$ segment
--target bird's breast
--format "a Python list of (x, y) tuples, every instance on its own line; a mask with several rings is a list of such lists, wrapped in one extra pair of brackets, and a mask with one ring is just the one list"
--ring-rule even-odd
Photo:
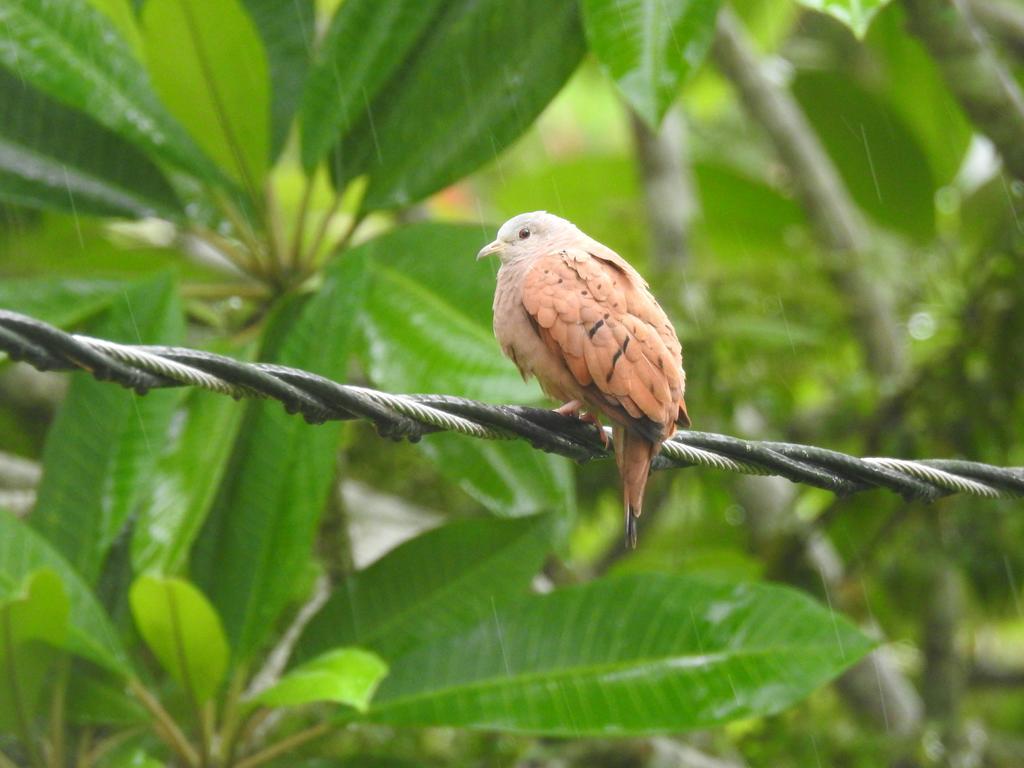
[(568, 400), (578, 397), (578, 386), (573, 386), (574, 382), (563, 361), (553, 353), (538, 334), (523, 304), (522, 289), (524, 270), (517, 269), (515, 265), (503, 265), (499, 271), (493, 306), (493, 327), (495, 335), (505, 355), (516, 364), (524, 378), (535, 376), (546, 393), (557, 400)]

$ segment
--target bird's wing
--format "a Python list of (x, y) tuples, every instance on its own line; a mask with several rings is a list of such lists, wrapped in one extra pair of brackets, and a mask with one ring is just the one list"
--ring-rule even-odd
[(595, 254), (592, 249), (572, 248), (538, 256), (526, 273), (522, 285), (522, 303), (535, 329), (553, 353), (560, 356), (577, 382), (614, 421), (629, 425), (653, 442), (659, 442), (670, 434), (675, 424), (688, 425), (683, 394), (685, 385), (680, 346), (672, 325), (638, 273), (611, 251)]

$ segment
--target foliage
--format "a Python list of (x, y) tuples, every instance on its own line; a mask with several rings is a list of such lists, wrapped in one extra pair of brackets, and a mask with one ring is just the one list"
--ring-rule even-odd
[[(537, 403), (541, 394), (504, 359), (490, 331), (494, 267), (471, 259), (505, 216), (544, 207), (563, 214), (637, 263), (676, 320), (687, 352), (688, 400), (699, 427), (804, 439), (856, 453), (957, 456), (1022, 465), (1018, 348), (1024, 340), (1020, 180), (1004, 179), (926, 52), (906, 31), (902, 5), (850, 0), (738, 0), (728, 9), (790, 76), (782, 79), (873, 244), (865, 253), (833, 253), (820, 240), (800, 182), (711, 62), (719, 0), (343, 0), (0, 0), (0, 304), (82, 333), (129, 343), (191, 346), (398, 391), (442, 392), (498, 402)], [(594, 764), (601, 749), (641, 766), (629, 744), (588, 739), (707, 730), (704, 747), (763, 765), (878, 765), (884, 760), (936, 764), (936, 738), (953, 764), (970, 764), (960, 717), (970, 711), (998, 745), (1021, 700), (970, 695), (950, 706), (947, 651), (967, 663), (953, 639), (970, 634), (979, 654), (1019, 664), (1022, 517), (981, 501), (950, 500), (927, 512), (877, 494), (852, 500), (694, 471), (653, 479), (638, 553), (621, 551), (619, 496), (608, 464), (578, 468), (523, 443), (431, 435), (415, 447), (381, 441), (366, 424), (309, 425), (276, 405), (177, 389), (139, 395), (78, 375), (57, 399), (37, 399), (15, 378), (25, 372), (0, 360), (0, 454), (31, 454), (43, 468), (28, 515), (0, 514), (0, 762), (42, 766), (218, 765)], [(942, 735), (920, 722), (872, 725), (873, 701), (827, 685), (879, 646), (856, 623), (907, 642), (895, 673), (871, 658), (871, 681), (919, 668), (925, 710)], [(891, 304), (906, 372), (895, 378), (871, 368), (843, 275), (860, 268)], [(651, 190), (670, 198), (673, 221), (695, 208), (667, 262)], [(657, 141), (686, 166), (680, 200), (647, 150)], [(673, 104), (689, 116), (684, 148), (657, 131)], [(949, 595), (958, 626), (941, 625)]]

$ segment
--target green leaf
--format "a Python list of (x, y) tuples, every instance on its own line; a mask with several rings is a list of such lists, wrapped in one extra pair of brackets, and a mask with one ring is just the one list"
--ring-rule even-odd
[(443, 433), (426, 437), (420, 444), (421, 450), (434, 461), (441, 475), (460, 487), (494, 514), (503, 517), (521, 517), (554, 510), (567, 520), (574, 516), (576, 505), (573, 468), (569, 461), (535, 449), (525, 441), (484, 441), (469, 439), (462, 435)]
[[(362, 324), (363, 358), (373, 383), (385, 389), (402, 392), (441, 392), (492, 401), (518, 403), (535, 402), (541, 394), (536, 384), (522, 382), (513, 364), (502, 355), (491, 328), (494, 266), (472, 261), (481, 244), (492, 236), (474, 227), (422, 224), (394, 231), (363, 246), (370, 266), (371, 281)], [(499, 515), (523, 515), (558, 508), (572, 514), (575, 502), (572, 473), (565, 459), (532, 450), (527, 444), (503, 441), (482, 443), (449, 434), (428, 437), (420, 444), (444, 474)]]
[(0, 671), (0, 729), (9, 729), (18, 723), (20, 709), (24, 716), (33, 716), (40, 707), (40, 698), (45, 688), (47, 673), (55, 657), (53, 648), (64, 646), (68, 628), (68, 601), (59, 577), (52, 569), (42, 569), (30, 575), (19, 585), (13, 585), (0, 577)]
[(181, 209), (177, 198), (160, 171), (147, 156), (86, 115), (63, 106), (0, 67), (0, 100), (5, 105), (0, 114), (0, 199), (34, 208), (56, 208), (74, 213), (132, 217), (159, 215), (174, 219)]
[[(642, 195), (637, 180), (636, 159), (628, 154), (588, 154), (554, 158), (535, 166), (531, 163), (517, 174), (511, 162), (501, 169), (500, 180), (494, 191), (495, 205), (504, 217), (531, 210), (556, 211), (596, 239), (621, 254), (644, 273), (643, 259), (648, 250), (647, 243), (648, 234)], [(590, 88), (582, 95), (566, 93), (566, 102), (574, 98), (572, 110), (589, 108)], [(621, 101), (615, 97), (610, 97), (612, 113), (600, 119), (600, 125), (621, 119)], [(484, 240), (493, 239), (494, 231), (480, 232)], [(492, 260), (490, 274), (497, 269), (497, 262)]]
[(358, 648), (340, 648), (326, 653), (292, 670), (277, 683), (254, 698), (253, 703), (272, 707), (295, 706), (324, 701), (347, 705), (361, 712), (366, 712), (370, 701), (380, 682), (387, 673), (388, 666), (376, 655)]
[(269, 66), (271, 94), (270, 161), (275, 160), (284, 147), (294, 115), (299, 104), (310, 61), (316, 24), (314, 0), (243, 0), (244, 5), (260, 35), (266, 52)]
[(16, 644), (28, 639), (41, 640), (58, 647), (66, 643), (69, 604), (58, 574), (51, 568), (42, 568), (28, 575), (19, 585), (0, 576), (0, 603), (4, 612), (5, 630), (2, 634), (5, 645), (10, 641)]
[[(4, 275), (21, 275), (52, 279), (56, 274), (65, 279), (78, 278), (80, 283), (98, 282), (98, 278), (123, 281), (128, 284), (172, 271), (182, 278), (198, 281), (224, 280), (223, 267), (218, 268), (183, 257), (183, 253), (176, 248), (130, 243), (104, 219), (51, 213), (39, 227), (21, 229), (15, 237), (5, 238), (2, 250)], [(123, 294), (123, 284), (116, 293)], [(144, 223), (143, 230), (150, 228)]]
[(59, 576), (70, 604), (69, 625), (66, 647), (69, 651), (90, 660), (110, 671), (122, 676), (129, 674), (130, 666), (119, 639), (98, 601), (74, 569), (48, 542), (11, 514), (0, 510), (0, 583), (8, 590), (41, 569), (50, 569)]
[(0, 284), (0, 308), (23, 313), (59, 327), (72, 326), (95, 315), (108, 307), (124, 289), (123, 284), (115, 281), (88, 280), (45, 277), (20, 279), (4, 279)]
[(149, 493), (141, 507), (133, 529), (132, 561), (135, 572), (182, 573), (187, 565), (190, 549), (214, 501), (217, 489), (224, 475), (244, 410), (240, 404), (222, 395), (198, 390), (191, 393), (176, 422), (175, 431), (163, 445)]
[(195, 586), (181, 579), (150, 576), (141, 576), (132, 585), (129, 597), (132, 615), (142, 637), (161, 665), (192, 699), (201, 704), (214, 694), (222, 681), (227, 667), (229, 651), (219, 617), (205, 597)]
[(112, 725), (143, 725), (149, 722), (150, 715), (136, 699), (128, 693), (124, 684), (109, 680), (107, 675), (82, 665), (75, 665), (72, 669), (66, 697), (66, 715), (69, 721), (81, 725), (99, 726), (108, 727)]
[(370, 720), (396, 725), (446, 725), (572, 736), (653, 733), (707, 727), (733, 720), (775, 713), (799, 700), (858, 660), (871, 648), (871, 642), (843, 618), (831, 613), (794, 590), (770, 585), (721, 583), (694, 577), (647, 574), (603, 580), (498, 607), (481, 615), (476, 627), (438, 640), (394, 661), (369, 711)]
[(571, 0), (458, 0), (449, 3), (407, 60), (368, 107), (363, 119), (342, 141), (335, 159), (335, 179), (339, 185), (367, 171), (371, 177), (363, 203), (365, 211), (408, 206), (492, 160), (527, 128), (562, 87), (581, 59), (585, 48), (576, 4)]
[(792, 89), (857, 203), (880, 223), (922, 241), (930, 239), (935, 233), (934, 195), (936, 186), (929, 163), (918, 142), (897, 112), (848, 78), (838, 73), (818, 72), (803, 72), (793, 82)]
[(800, 4), (808, 8), (825, 13), (837, 19), (851, 29), (858, 38), (863, 38), (876, 14), (889, 3), (889, 0), (797, 0)]
[(406, 273), (390, 267), (374, 264), (372, 286), (366, 302), (366, 324), (363, 328), (366, 337), (367, 360), (371, 378), (385, 388), (401, 391), (438, 392), (508, 402), (536, 401), (540, 393), (536, 387), (521, 380), (512, 363), (503, 356), (492, 332), (469, 318), (459, 305), (457, 295), (438, 295)]
[(98, 768), (165, 768), (168, 764), (166, 760), (155, 757), (148, 752), (144, 747), (130, 746), (126, 748), (116, 748), (102, 756)]
[(88, 0), (5, 0), (0, 5), (0, 64), (46, 93), (62, 102), (85, 112), (102, 124), (154, 155), (208, 179), (216, 179), (216, 170), (156, 98), (144, 70), (110, 17), (96, 9)]
[(764, 182), (722, 162), (694, 162), (693, 171), (701, 202), (702, 214), (696, 228), (698, 235), (707, 238), (707, 247), (715, 252), (752, 254), (751, 258), (763, 262), (766, 256), (772, 256), (792, 250), (792, 245), (787, 244), (787, 235), (798, 230), (806, 221), (798, 204)]
[[(251, 403), (234, 446), (231, 465), (193, 557), (193, 571), (221, 614), (237, 661), (247, 660), (273, 631), (274, 621), (295, 594), (295, 584), (305, 569), (334, 474), (340, 427), (337, 423), (312, 426), (285, 412), (279, 403)], [(266, 338), (276, 339), (271, 356), (275, 362), (310, 370), (335, 380), (344, 378), (349, 362), (352, 333), (364, 292), (365, 263), (357, 254), (351, 253), (328, 269), (321, 289), (291, 318), (280, 313), (266, 333)]]
[[(905, 14), (900, 4), (892, 4), (879, 14), (865, 40), (865, 44), (875, 56), (873, 60), (881, 71), (873, 71), (868, 83), (902, 119), (908, 128), (915, 134), (931, 165), (935, 179), (940, 184), (949, 184), (961, 168), (973, 134), (972, 126), (946, 84), (936, 61), (917, 38), (908, 34)], [(851, 60), (847, 65), (852, 75), (859, 74), (864, 82), (864, 73)]]
[[(70, 560), (88, 582), (95, 581), (108, 550), (120, 534), (152, 479), (153, 470), (173, 411), (184, 392), (175, 390), (150, 392), (144, 398), (108, 382), (100, 382), (84, 374), (74, 376), (67, 396), (47, 436), (43, 459), (43, 475), (31, 524)], [(173, 282), (165, 276), (127, 289), (93, 330), (93, 335), (116, 341), (140, 343), (178, 343), (183, 333), (183, 319)]]
[(319, 47), (302, 98), (301, 126), (303, 166), (309, 174), (338, 140), (362, 117), (370, 102), (405, 59), (430, 23), (437, 15), (441, 0), (394, 0), (385, 4), (375, 0), (347, 0), (337, 10)]
[(348, 577), (309, 624), (296, 649), (296, 658), (309, 659), (332, 647), (356, 645), (370, 649), (391, 660), (435, 637), (449, 635), (474, 623), (477, 617), (516, 595), (524, 593), (551, 548), (553, 535), (551, 520), (548, 516), (506, 521), (482, 518), (455, 522), (427, 532), (397, 547), (367, 568)]
[(92, 5), (107, 15), (120, 34), (129, 45), (132, 52), (141, 57), (142, 49), (141, 35), (137, 23), (132, 0), (89, 0)]
[(657, 127), (675, 98), (682, 83), (704, 60), (713, 38), (719, 0), (582, 0), (583, 19), (589, 46), (606, 72), (613, 78), (625, 99), (650, 126)]
[(155, 86), (164, 102), (206, 152), (256, 200), (262, 199), (262, 185), (268, 164), (270, 119), (267, 57), (253, 23), (237, 0), (148, 0), (143, 11), (143, 33), (147, 65)]

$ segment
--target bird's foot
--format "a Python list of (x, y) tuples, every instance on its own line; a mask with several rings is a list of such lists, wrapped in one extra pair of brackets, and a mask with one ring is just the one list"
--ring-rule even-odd
[(610, 443), (608, 435), (605, 430), (603, 425), (597, 416), (589, 412), (585, 412), (579, 416), (581, 421), (595, 425), (598, 435), (603, 447), (607, 451), (610, 447)]
[(554, 410), (554, 412), (564, 416), (578, 417), (579, 413), (583, 406), (583, 402), (579, 400), (575, 399), (567, 402)]
[(610, 441), (602, 423), (597, 416), (590, 412), (581, 412), (584, 404), (581, 400), (572, 400), (567, 402), (558, 408), (554, 409), (556, 413), (565, 416), (570, 416), (578, 418), (583, 422), (595, 425), (604, 450), (608, 450), (610, 445)]

